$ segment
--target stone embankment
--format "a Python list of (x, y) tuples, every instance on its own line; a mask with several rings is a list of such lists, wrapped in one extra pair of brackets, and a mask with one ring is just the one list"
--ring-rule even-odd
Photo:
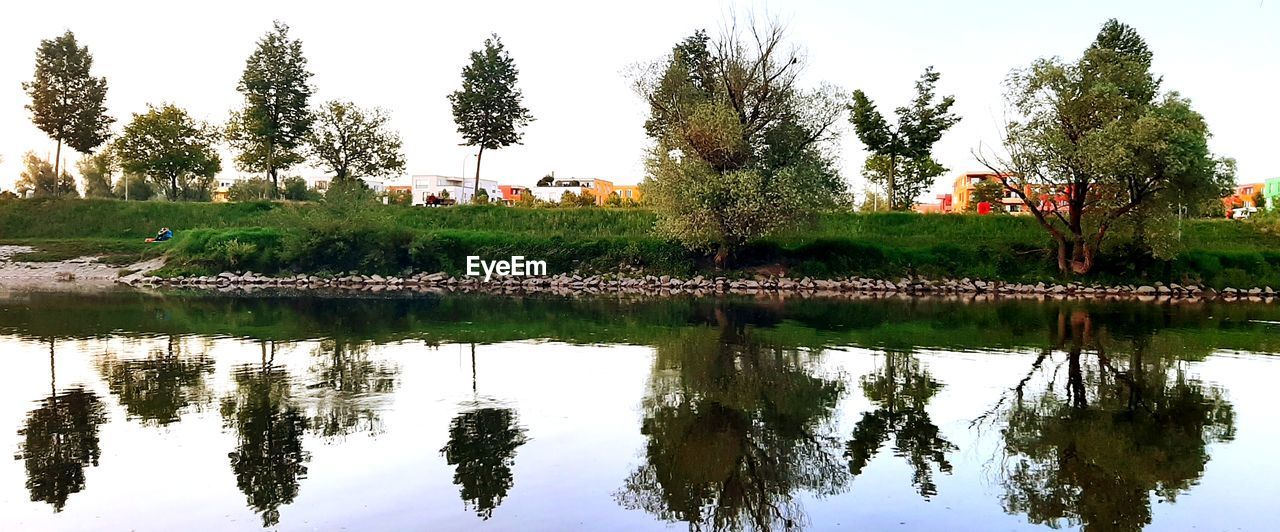
[(1157, 283), (1147, 285), (1095, 286), (1076, 283), (1060, 284), (1027, 284), (965, 279), (934, 280), (914, 278), (890, 280), (853, 277), (827, 280), (819, 279), (757, 276), (749, 279), (697, 276), (686, 280), (665, 276), (624, 276), (563, 274), (543, 277), (495, 278), (487, 282), (477, 277), (454, 277), (442, 272), (418, 274), (404, 277), (348, 274), (335, 276), (298, 275), (289, 277), (271, 277), (251, 272), (225, 272), (214, 276), (165, 278), (145, 276), (123, 277), (118, 282), (139, 287), (178, 287), (199, 289), (240, 290), (263, 288), (326, 289), (371, 291), (494, 292), (500, 293), (549, 292), (564, 294), (592, 293), (665, 294), (792, 294), (837, 297), (841, 295), (891, 294), (908, 295), (984, 295), (996, 297), (1096, 298), (1103, 299), (1280, 301), (1280, 295), (1270, 287), (1212, 289), (1201, 286)]

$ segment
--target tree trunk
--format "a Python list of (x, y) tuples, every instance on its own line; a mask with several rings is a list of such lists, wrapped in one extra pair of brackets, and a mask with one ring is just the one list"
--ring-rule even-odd
[(475, 177), (475, 182), (473, 191), (473, 195), (472, 202), (478, 194), (479, 188), (480, 174), (481, 160), (484, 149), (484, 145), (480, 145), (477, 157)]
[(267, 169), (272, 187), (271, 191), (273, 199), (279, 197), (279, 193), (276, 169), (274, 165), (274, 142), (269, 141), (267, 148)]
[(717, 269), (724, 269), (728, 264), (730, 252), (729, 247), (727, 243), (722, 242), (718, 244), (717, 252), (714, 257), (714, 264)]
[(894, 200), (894, 196), (896, 185), (896, 155), (891, 155), (889, 158), (889, 166), (887, 180), (887, 194), (888, 210), (891, 211), (896, 210), (896, 205)]
[(55, 153), (54, 170), (54, 195), (59, 197), (58, 188), (60, 176), (60, 165), (61, 159), (60, 157), (62, 141), (59, 137), (56, 144), (57, 145)]

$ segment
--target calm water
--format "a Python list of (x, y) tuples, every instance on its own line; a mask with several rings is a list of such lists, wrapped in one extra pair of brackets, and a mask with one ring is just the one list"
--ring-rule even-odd
[(0, 440), (13, 459), (0, 460), (0, 529), (217, 530), (229, 529), (614, 530), (1027, 530), (1053, 527), (1098, 530), (1273, 530), (1280, 479), (1280, 413), (1275, 409), (1280, 347), (1280, 308), (1273, 306), (1161, 306), (1026, 302), (611, 300), (475, 297), (396, 299), (254, 296), (153, 296), (126, 292), (91, 295), (16, 293), (0, 294)]

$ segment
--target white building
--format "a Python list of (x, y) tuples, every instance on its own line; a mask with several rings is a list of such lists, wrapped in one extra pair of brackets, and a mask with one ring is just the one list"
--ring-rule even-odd
[[(411, 180), (412, 192), (412, 201), (414, 205), (425, 205), (430, 195), (441, 199), (446, 191), (448, 198), (460, 204), (471, 203), (475, 186), (475, 178), (469, 178), (435, 175), (414, 175)], [(478, 181), (480, 188), (484, 190), (492, 201), (503, 197), (496, 181), (482, 178)]]
[(565, 192), (572, 192), (576, 194), (589, 193), (596, 189), (598, 184), (597, 181), (604, 181), (599, 179), (565, 178), (563, 179), (557, 178), (552, 180), (551, 184), (547, 186), (537, 186), (530, 188), (535, 198), (549, 202), (559, 202)]

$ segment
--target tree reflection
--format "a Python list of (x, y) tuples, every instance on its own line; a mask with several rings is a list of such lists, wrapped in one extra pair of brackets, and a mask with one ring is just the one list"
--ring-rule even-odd
[(205, 379), (214, 373), (214, 361), (202, 353), (195, 356), (186, 356), (183, 352), (181, 339), (170, 335), (165, 348), (153, 350), (147, 358), (135, 359), (121, 359), (112, 354), (105, 355), (97, 361), (99, 371), (107, 382), (110, 392), (117, 396), (129, 417), (141, 419), (144, 424), (164, 426), (177, 421), (189, 407), (206, 405), (212, 400), (210, 388)]
[(248, 505), (262, 516), (264, 527), (279, 524), (279, 506), (291, 503), (298, 494), (300, 479), (305, 478), (310, 454), (303, 450), (301, 439), (308, 426), (308, 420), (293, 403), (291, 395), (292, 383), (287, 370), (273, 365), (275, 345), (263, 343), (262, 364), (241, 366), (232, 371), (236, 390), (223, 399), (221, 409), (225, 427), (236, 432), (237, 448), (228, 455), (239, 489), (246, 494)]
[[(1198, 482), (1209, 459), (1206, 444), (1232, 440), (1235, 430), (1233, 409), (1220, 389), (1189, 377), (1184, 363), (1171, 354), (1152, 351), (1148, 334), (1125, 340), (1112, 339), (1104, 330), (1096, 330), (1091, 316), (1082, 311), (1060, 313), (1054, 344), (1065, 351), (1065, 361), (1057, 361), (1050, 350), (1040, 355), (1027, 378), (1013, 389), (1013, 401), (1002, 409), (1006, 458), (1000, 471), (1005, 493), (1002, 499), (1006, 512), (1026, 514), (1032, 523), (1056, 526), (1062, 522), (1092, 530), (1139, 530), (1151, 522), (1151, 494), (1169, 502)], [(1066, 383), (1057, 383), (1065, 364)]]
[(886, 352), (884, 364), (872, 374), (862, 377), (860, 384), (864, 394), (877, 408), (865, 414), (855, 426), (852, 437), (846, 444), (845, 454), (852, 475), (859, 475), (889, 437), (894, 434), (894, 454), (905, 458), (913, 470), (912, 482), (921, 496), (928, 498), (937, 494), (937, 487), (933, 479), (933, 469), (935, 465), (940, 472), (948, 473), (953, 469), (946, 455), (958, 448), (943, 437), (924, 408), (943, 385), (934, 379), (913, 355), (900, 352)]
[(397, 369), (388, 363), (369, 359), (369, 343), (358, 343), (341, 340), (324, 340), (313, 353), (314, 359), (310, 369), (312, 381), (308, 386), (313, 403), (309, 414), (311, 430), (325, 437), (338, 437), (360, 432), (376, 434), (381, 432), (380, 397), (395, 390)]
[(671, 522), (684, 522), (694, 530), (762, 530), (802, 528), (806, 521), (795, 495), (802, 490), (825, 496), (841, 491), (850, 477), (838, 454), (839, 443), (832, 435), (831, 416), (845, 389), (841, 380), (828, 380), (814, 374), (812, 357), (797, 350), (763, 343), (726, 308), (714, 308), (711, 328), (690, 328), (657, 346), (650, 391), (643, 401), (644, 417), (640, 431), (647, 437), (646, 462), (628, 477), (615, 498), (627, 509), (641, 509)]
[(50, 395), (42, 400), (37, 408), (29, 412), (22, 428), (18, 431), (21, 441), (15, 459), (23, 460), (26, 471), (26, 486), (33, 502), (45, 502), (53, 506), (56, 513), (62, 511), (70, 495), (82, 491), (85, 486), (85, 467), (97, 466), (101, 454), (98, 429), (107, 419), (104, 406), (96, 394), (78, 386), (58, 393), (56, 383), (55, 342), (50, 338)]
[(448, 443), (441, 451), (449, 465), (456, 466), (453, 483), (460, 486), (461, 496), (467, 506), (472, 507), (478, 516), (487, 520), (512, 487), (514, 482), (512, 471), (516, 449), (528, 441), (524, 429), (520, 427), (514, 410), (507, 408), (483, 407), (460, 413), (450, 423)]

